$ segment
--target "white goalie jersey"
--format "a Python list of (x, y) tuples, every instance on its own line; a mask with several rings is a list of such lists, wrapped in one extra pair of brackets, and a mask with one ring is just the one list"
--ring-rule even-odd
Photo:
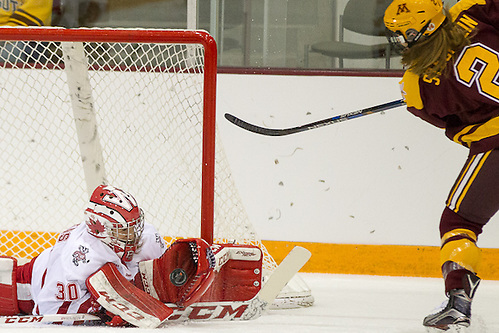
[(88, 233), (84, 222), (61, 233), (54, 247), (46, 250), (37, 257), (34, 264), (31, 285), (31, 293), (35, 306), (32, 314), (71, 313), (84, 313), (94, 311), (97, 304), (93, 301), (85, 283), (86, 279), (107, 263), (111, 263), (115, 265), (120, 273), (128, 280), (132, 280), (138, 272), (138, 263), (142, 261), (160, 257), (166, 249), (166, 245), (154, 226), (146, 223), (142, 236), (142, 245), (131, 261), (124, 263), (117, 257), (115, 252), (108, 246)]

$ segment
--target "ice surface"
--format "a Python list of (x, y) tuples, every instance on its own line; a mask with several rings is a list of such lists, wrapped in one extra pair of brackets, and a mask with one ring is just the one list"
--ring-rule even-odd
[[(126, 332), (135, 333), (156, 332), (166, 330), (170, 333), (188, 333), (192, 332), (209, 333), (310, 333), (423, 333), (422, 319), (444, 300), (442, 279), (399, 277), (319, 274), (299, 273), (312, 289), (313, 294), (316, 300), (314, 306), (308, 308), (285, 310), (272, 310), (256, 320), (248, 321), (217, 321), (175, 324), (162, 329), (150, 330), (133, 328), (87, 327), (37, 326), (39, 327), (18, 326), (2, 327), (2, 332), (31, 333), (59, 333), (66, 332), (79, 333)], [(474, 299), (472, 325), (468, 331), (474, 333), (499, 333), (499, 281), (482, 281)]]

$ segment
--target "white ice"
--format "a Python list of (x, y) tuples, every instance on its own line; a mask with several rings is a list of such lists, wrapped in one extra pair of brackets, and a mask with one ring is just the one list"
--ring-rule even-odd
[[(189, 333), (193, 332), (208, 333), (310, 333), (413, 333), (426, 332), (422, 324), (422, 319), (444, 300), (442, 280), (433, 278), (390, 277), (376, 276), (345, 275), (299, 273), (311, 288), (316, 301), (313, 307), (287, 310), (273, 310), (252, 321), (228, 321), (192, 322), (170, 325), (164, 329), (148, 330), (133, 328), (87, 327), (77, 327), (45, 326), (31, 327), (27, 325), (12, 327), (1, 327), (2, 332), (29, 333), (60, 333), (64, 332), (81, 333), (127, 332), (134, 333), (156, 332), (166, 330), (170, 333)], [(466, 332), (479, 333), (499, 333), (499, 281), (482, 281), (474, 300), (473, 306), (472, 325)]]

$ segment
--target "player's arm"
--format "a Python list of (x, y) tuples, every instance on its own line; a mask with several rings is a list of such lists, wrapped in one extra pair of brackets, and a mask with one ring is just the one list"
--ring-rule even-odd
[(52, 12), (53, 0), (26, 0), (22, 5), (18, 6), (14, 12), (11, 15), (6, 25), (13, 26), (47, 26), (51, 25)]
[(435, 126), (440, 128), (444, 128), (446, 124), (443, 120), (436, 117), (432, 115), (428, 114), (423, 102), (420, 91), (420, 77), (409, 70), (404, 73), (404, 75), (400, 83), (400, 87), (402, 95), (404, 102), (406, 102), (408, 111), (425, 121)]

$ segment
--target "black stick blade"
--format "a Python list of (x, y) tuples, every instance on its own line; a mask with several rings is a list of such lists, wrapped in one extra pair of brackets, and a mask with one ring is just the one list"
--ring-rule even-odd
[(259, 126), (251, 124), (228, 113), (225, 113), (225, 118), (230, 122), (239, 127), (251, 132), (262, 135), (269, 136), (281, 136), (291, 134), (298, 132), (296, 128), (284, 129), (275, 129), (259, 127)]

